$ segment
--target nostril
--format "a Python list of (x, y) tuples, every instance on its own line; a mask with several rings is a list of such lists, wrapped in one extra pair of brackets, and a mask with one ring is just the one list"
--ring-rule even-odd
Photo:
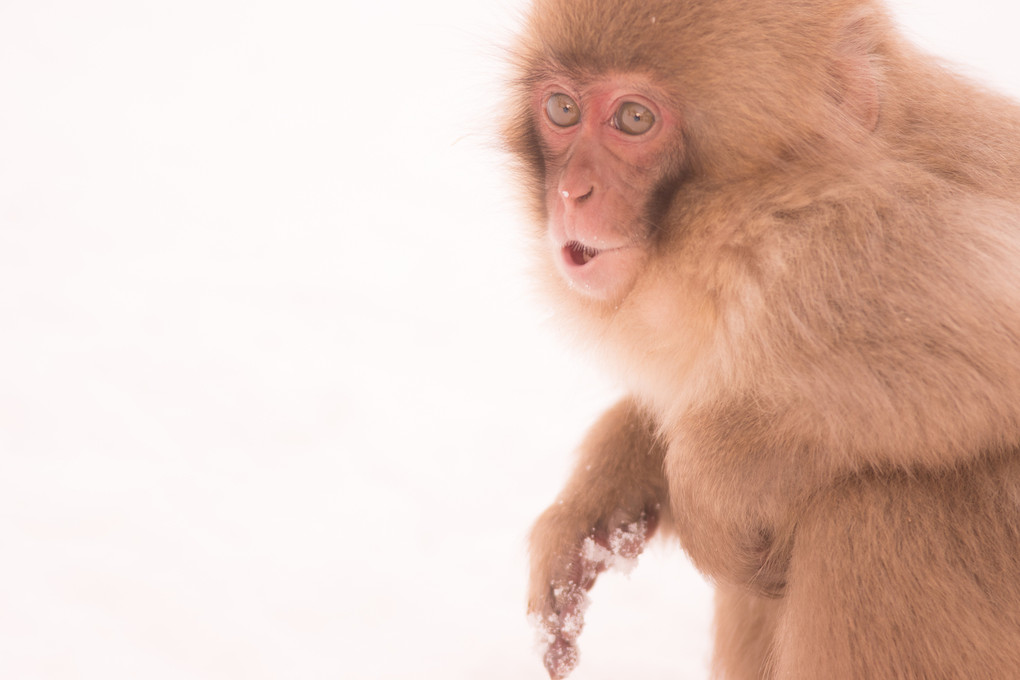
[(564, 200), (568, 200), (572, 198), (577, 202), (581, 202), (591, 197), (594, 191), (594, 187), (590, 187), (586, 193), (582, 195), (570, 194), (572, 193), (566, 190), (561, 190), (560, 194)]

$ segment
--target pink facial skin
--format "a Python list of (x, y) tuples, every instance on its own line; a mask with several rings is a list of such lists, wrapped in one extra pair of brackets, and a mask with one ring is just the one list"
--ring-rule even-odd
[[(548, 226), (548, 237), (558, 269), (574, 289), (587, 296), (607, 302), (616, 302), (630, 290), (646, 258), (651, 228), (643, 212), (658, 176), (662, 155), (675, 139), (676, 124), (658, 92), (637, 78), (607, 77), (591, 83), (578, 84), (555, 78), (539, 89), (534, 102), (539, 131), (546, 151)], [(641, 134), (628, 134), (619, 124), (618, 113), (624, 103), (637, 103), (651, 113), (655, 122)], [(556, 125), (546, 108), (550, 96), (565, 94), (577, 105), (580, 120), (567, 126)]]

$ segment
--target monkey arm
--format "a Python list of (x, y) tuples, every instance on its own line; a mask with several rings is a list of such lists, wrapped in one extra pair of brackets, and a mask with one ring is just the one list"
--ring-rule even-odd
[(565, 677), (577, 663), (576, 640), (582, 628), (586, 595), (598, 574), (620, 560), (635, 559), (668, 510), (666, 499), (667, 488), (662, 469), (664, 450), (655, 437), (653, 423), (631, 399), (624, 399), (604, 414), (591, 429), (580, 447), (577, 465), (559, 499), (540, 516), (531, 534), (531, 571), (528, 610), (547, 640), (545, 663), (552, 679)]
[(796, 432), (784, 433), (773, 426), (777, 415), (767, 409), (762, 399), (731, 397), (692, 410), (663, 432), (670, 443), (663, 464), (669, 482), (672, 526), (695, 565), (713, 580), (744, 588), (763, 596), (779, 596), (785, 588), (789, 555), (798, 516), (812, 492), (832, 479), (825, 457), (814, 447), (805, 445)]

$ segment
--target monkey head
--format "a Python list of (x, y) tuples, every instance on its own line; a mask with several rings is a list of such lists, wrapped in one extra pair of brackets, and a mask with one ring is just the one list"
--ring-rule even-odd
[[(828, 140), (846, 139), (849, 127), (874, 127), (878, 104), (866, 24), (875, 18), (859, 10), (835, 21), (846, 2), (779, 13), (762, 11), (762, 21), (754, 21), (755, 7), (729, 1), (537, 0), (516, 53), (513, 113), (505, 136), (528, 181), (530, 201), (543, 246), (561, 279), (593, 308), (617, 308), (653, 261), (657, 250), (683, 236), (684, 220), (677, 215), (701, 187), (745, 180), (807, 157), (820, 157)], [(740, 22), (727, 21), (735, 11), (746, 18)]]

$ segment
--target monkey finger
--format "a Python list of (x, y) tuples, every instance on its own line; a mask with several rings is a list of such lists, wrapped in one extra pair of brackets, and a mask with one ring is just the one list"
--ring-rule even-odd
[(543, 658), (543, 662), (551, 680), (561, 680), (569, 675), (577, 666), (579, 655), (575, 644), (563, 638), (557, 638), (549, 646)]
[(606, 528), (597, 529), (585, 544), (582, 556), (587, 563), (588, 570), (595, 569), (598, 573), (612, 567), (628, 572), (635, 566), (637, 557), (642, 553), (649, 538), (653, 535), (658, 523), (657, 513), (646, 511), (640, 514), (637, 519), (625, 519), (619, 512), (614, 514)]
[(532, 613), (532, 620), (538, 629), (544, 664), (552, 680), (560, 680), (568, 675), (577, 664), (578, 656), (576, 641), (583, 628), (583, 615), (588, 603), (586, 592), (575, 583), (569, 583), (552, 587), (552, 607), (550, 611)]

